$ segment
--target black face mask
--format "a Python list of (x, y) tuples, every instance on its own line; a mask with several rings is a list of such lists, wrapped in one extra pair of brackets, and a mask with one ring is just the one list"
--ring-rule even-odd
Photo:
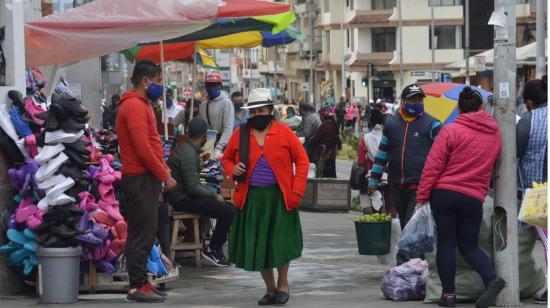
[(259, 131), (261, 131), (265, 130), (271, 121), (272, 121), (273, 117), (272, 115), (256, 115), (248, 119), (247, 123), (253, 128)]
[(241, 109), (244, 105), (244, 103), (242, 102), (238, 102), (240, 103), (234, 103), (235, 112), (236, 111), (240, 111)]

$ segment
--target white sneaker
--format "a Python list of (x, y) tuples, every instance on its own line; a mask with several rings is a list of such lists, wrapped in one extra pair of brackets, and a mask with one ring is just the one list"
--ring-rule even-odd
[(46, 197), (51, 200), (56, 198), (63, 193), (75, 185), (75, 182), (73, 178), (67, 177), (65, 180), (57, 185), (46, 190)]
[(60, 154), (43, 164), (40, 167), (37, 171), (35, 175), (35, 177), (38, 182), (42, 182), (44, 181), (51, 176), (60, 168), (62, 164), (68, 160), (68, 156), (63, 152), (60, 153)]
[(46, 179), (45, 181), (38, 184), (38, 188), (41, 189), (46, 189), (51, 188), (63, 182), (67, 177), (61, 174), (57, 174), (59, 175), (53, 175)]
[(67, 143), (73, 143), (80, 139), (84, 133), (82, 130), (77, 133), (70, 133), (66, 132), (63, 130), (57, 130), (52, 132), (46, 131), (45, 138), (45, 142), (46, 144)]
[(47, 211), (49, 208), (49, 206), (63, 205), (68, 203), (75, 202), (75, 199), (63, 193), (61, 194), (55, 198), (51, 199), (47, 197), (45, 197), (39, 201), (37, 205), (38, 209), (42, 210), (43, 211)]
[(65, 146), (61, 143), (59, 143), (55, 145), (47, 145), (42, 148), (39, 152), (37, 156), (35, 156), (34, 160), (41, 164), (42, 164), (47, 161), (54, 157), (58, 154), (65, 150)]

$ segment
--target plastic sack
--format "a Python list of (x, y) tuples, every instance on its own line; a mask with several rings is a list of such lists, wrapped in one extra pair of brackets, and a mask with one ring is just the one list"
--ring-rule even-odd
[(384, 278), (381, 287), (381, 291), (386, 298), (396, 301), (400, 301), (423, 300), (426, 294), (426, 287), (429, 276), (428, 263), (420, 259), (412, 259), (405, 263), (392, 269)]
[(417, 210), (406, 225), (401, 234), (401, 237), (398, 243), (398, 247), (402, 250), (421, 255), (422, 254), (433, 251), (437, 242), (435, 222), (433, 218), (431, 209), (429, 204), (426, 205)]
[(398, 249), (397, 244), (400, 238), (401, 234), (401, 228), (399, 219), (392, 219), (391, 226), (391, 236), (390, 251), (388, 254), (377, 256), (378, 262), (382, 264), (388, 265), (390, 264), (395, 265), (397, 261), (396, 260), (396, 256)]
[(547, 187), (537, 188), (527, 189), (524, 196), (521, 207), (518, 217), (519, 220), (531, 225), (536, 226), (543, 228), (547, 228)]

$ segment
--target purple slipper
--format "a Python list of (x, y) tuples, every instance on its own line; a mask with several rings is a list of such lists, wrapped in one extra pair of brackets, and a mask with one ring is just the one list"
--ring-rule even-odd
[(116, 271), (116, 267), (111, 263), (105, 260), (99, 260), (101, 261), (96, 261), (94, 262), (97, 268), (101, 271), (107, 273), (115, 273)]

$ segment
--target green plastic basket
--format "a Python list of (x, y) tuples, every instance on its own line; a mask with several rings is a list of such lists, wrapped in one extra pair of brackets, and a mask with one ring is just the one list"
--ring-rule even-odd
[(364, 222), (354, 221), (355, 225), (359, 255), (382, 255), (390, 253), (391, 239), (391, 222)]

